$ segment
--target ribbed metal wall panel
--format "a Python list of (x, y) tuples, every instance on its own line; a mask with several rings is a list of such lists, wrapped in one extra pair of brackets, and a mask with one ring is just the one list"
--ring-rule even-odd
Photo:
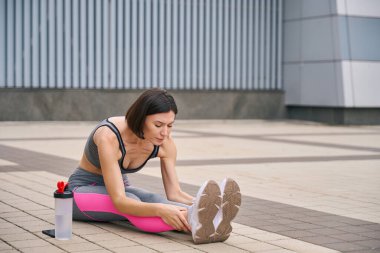
[(184, 90), (272, 90), (281, 89), (282, 0), (0, 0), (0, 88), (53, 88), (96, 89), (143, 89), (153, 87)]

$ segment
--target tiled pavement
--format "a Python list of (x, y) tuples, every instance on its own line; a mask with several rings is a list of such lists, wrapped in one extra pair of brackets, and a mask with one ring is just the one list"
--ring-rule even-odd
[[(380, 127), (335, 127), (294, 122), (244, 121), (178, 121), (174, 129), (178, 152), (177, 170), (184, 189), (193, 194), (204, 180), (211, 178), (219, 180), (226, 176), (234, 177), (239, 183), (244, 196), (241, 210), (234, 224), (233, 234), (227, 242), (205, 245), (194, 245), (187, 234), (170, 232), (154, 235), (137, 231), (125, 223), (90, 223), (74, 222), (73, 239), (68, 241), (59, 241), (43, 235), (40, 230), (54, 227), (54, 201), (52, 194), (56, 181), (65, 179), (76, 166), (87, 135), (96, 123), (90, 122), (46, 122), (42, 123), (4, 122), (0, 124), (0, 252), (169, 252), (173, 251), (200, 252), (380, 252)], [(152, 161), (139, 173), (130, 176), (133, 184), (144, 188), (163, 193), (161, 180), (159, 176), (158, 161)]]

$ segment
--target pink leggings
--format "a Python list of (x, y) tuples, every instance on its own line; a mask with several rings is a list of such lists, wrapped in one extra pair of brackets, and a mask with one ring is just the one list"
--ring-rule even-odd
[(114, 206), (109, 195), (94, 193), (78, 193), (74, 192), (74, 201), (78, 209), (86, 216), (93, 220), (97, 220), (91, 217), (87, 212), (91, 212), (91, 214), (97, 213), (99, 214), (95, 216), (101, 216), (107, 214), (113, 214), (118, 216), (122, 216), (129, 220), (133, 225), (143, 231), (155, 233), (167, 231), (174, 230), (172, 227), (167, 224), (159, 217), (141, 217), (124, 214), (118, 211)]

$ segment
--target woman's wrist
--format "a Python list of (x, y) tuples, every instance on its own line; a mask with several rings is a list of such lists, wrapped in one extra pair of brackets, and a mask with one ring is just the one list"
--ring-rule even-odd
[(155, 207), (155, 216), (161, 217), (163, 212), (163, 210), (164, 208), (162, 204), (158, 203), (154, 203)]

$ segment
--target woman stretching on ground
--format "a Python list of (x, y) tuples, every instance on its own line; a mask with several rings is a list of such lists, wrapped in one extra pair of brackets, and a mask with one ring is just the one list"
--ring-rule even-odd
[[(87, 141), (79, 166), (69, 178), (69, 188), (74, 194), (73, 220), (102, 221), (128, 220), (139, 229), (150, 232), (159, 232), (172, 230), (191, 231), (194, 242), (198, 244), (227, 240), (232, 230), (231, 222), (238, 212), (241, 201), (240, 189), (233, 179), (226, 179), (219, 185), (213, 180), (206, 181), (199, 190), (196, 197), (191, 196), (181, 190), (175, 168), (176, 158), (176, 147), (171, 134), (172, 127), (177, 113), (177, 108), (173, 97), (165, 91), (160, 89), (151, 89), (144, 92), (132, 105), (124, 116), (111, 117), (100, 122), (91, 133)], [(155, 157), (160, 157), (161, 171), (166, 197), (131, 186), (128, 181), (127, 174), (136, 172), (143, 168), (147, 161)]]

